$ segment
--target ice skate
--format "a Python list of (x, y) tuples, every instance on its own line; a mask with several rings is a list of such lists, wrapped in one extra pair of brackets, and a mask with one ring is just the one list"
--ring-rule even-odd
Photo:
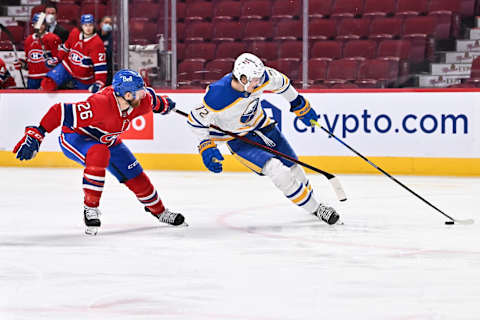
[(145, 211), (149, 212), (156, 218), (161, 222), (169, 224), (175, 226), (188, 226), (188, 225), (185, 221), (185, 220), (184, 216), (180, 213), (176, 213), (169, 210), (170, 209), (165, 209), (165, 210), (162, 214), (156, 215), (152, 213), (151, 212), (147, 207), (145, 207)]
[(101, 214), (100, 210), (96, 207), (92, 207), (84, 206), (84, 220), (86, 228), (85, 229), (85, 233), (88, 235), (96, 235), (101, 224), (99, 217)]
[(328, 224), (331, 225), (335, 224), (339, 219), (339, 216), (334, 208), (323, 204), (320, 204), (316, 211), (313, 214)]

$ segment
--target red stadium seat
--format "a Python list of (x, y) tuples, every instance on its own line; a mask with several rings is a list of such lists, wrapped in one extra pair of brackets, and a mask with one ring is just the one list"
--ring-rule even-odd
[(0, 40), (0, 51), (12, 51), (13, 49), (13, 47), (10, 41), (6, 40), (1, 40), (1, 37)]
[(354, 59), (359, 61), (363, 61), (367, 59), (372, 59), (376, 57), (377, 45), (376, 41), (370, 40), (354, 40), (347, 42), (344, 46), (343, 50), (343, 54), (344, 58)]
[(289, 40), (301, 40), (302, 36), (302, 21), (298, 20), (294, 20), (288, 19), (290, 20), (282, 20), (277, 23), (275, 30), (275, 35), (273, 40), (278, 40), (282, 41)]
[(243, 36), (243, 28), (241, 23), (236, 21), (228, 21), (222, 20), (224, 21), (218, 21), (214, 23), (213, 32), (213, 41), (223, 42), (224, 41), (232, 41), (241, 40)]
[(339, 41), (318, 41), (313, 44), (311, 51), (311, 57), (320, 60), (327, 60), (329, 61), (342, 58), (343, 57), (342, 48), (343, 44)]
[(352, 18), (361, 15), (364, 7), (364, 0), (334, 0), (334, 2), (331, 17), (334, 18), (346, 18), (348, 17)]
[(185, 53), (185, 58), (188, 59), (193, 59), (203, 61), (209, 61), (214, 59), (216, 50), (216, 45), (213, 43), (191, 43), (186, 46)]
[(176, 6), (176, 11), (177, 21), (184, 21), (186, 16), (186, 4), (182, 2), (177, 1)]
[(157, 27), (156, 23), (146, 21), (138, 20), (133, 20), (129, 22), (130, 30), (130, 40), (132, 41), (136, 39), (146, 39), (149, 44), (158, 43), (157, 34)]
[(372, 82), (376, 83), (376, 86), (385, 87), (392, 85), (397, 81), (399, 72), (399, 66), (398, 61), (389, 60), (383, 59), (371, 59), (373, 60), (368, 60), (361, 64), (358, 71), (358, 79), (356, 83), (360, 85), (364, 85), (368, 84), (370, 86)]
[(418, 17), (409, 17), (405, 19), (404, 26), (403, 37), (416, 38), (425, 38), (429, 37), (434, 36), (436, 31), (437, 21), (435, 17), (429, 16), (420, 16)]
[(253, 41), (255, 42), (250, 43), (248, 47), (248, 52), (250, 52), (256, 55), (263, 60), (267, 60), (272, 61), (277, 59), (278, 57), (278, 44), (279, 43), (275, 42)]
[(279, 58), (282, 59), (288, 58), (291, 59), (296, 59), (298, 63), (301, 60), (302, 56), (302, 46), (303, 46), (301, 41), (285, 41), (280, 44), (279, 49)]
[(330, 15), (332, 8), (332, 4), (333, 0), (310, 0), (309, 3), (309, 18), (323, 18)]
[(177, 62), (182, 60), (184, 59), (185, 47), (186, 45), (183, 43), (178, 43), (178, 41), (176, 45), (177, 47)]
[(177, 22), (176, 26), (177, 34), (177, 41), (184, 42), (185, 38), (185, 24), (180, 22)]
[(291, 19), (299, 17), (301, 13), (301, 1), (283, 0), (277, 0), (273, 2), (272, 13), (271, 19), (275, 20), (286, 19)]
[(190, 3), (186, 6), (186, 10), (185, 21), (194, 21), (211, 20), (211, 19), (213, 15), (213, 6), (211, 2), (203, 1), (197, 1)]
[(325, 83), (332, 85), (339, 83), (343, 83), (356, 80), (357, 76), (358, 63), (354, 60), (344, 59), (336, 60), (330, 62)]
[(446, 1), (442, 0), (431, 0), (429, 7), (429, 15), (437, 18), (437, 28), (436, 39), (448, 39), (453, 31), (453, 36), (458, 36), (460, 29), (461, 22), (460, 17), (460, 0), (450, 0)]
[(403, 19), (396, 17), (389, 18), (385, 18), (379, 17), (381, 18), (376, 18), (372, 20), (370, 27), (370, 31), (369, 38), (375, 40), (391, 39), (400, 37), (402, 33), (403, 25)]
[(216, 21), (228, 21), (232, 20), (237, 19), (241, 16), (242, 8), (242, 3), (238, 1), (232, 1), (228, 0), (230, 1), (223, 1), (216, 4), (215, 3), (214, 9), (214, 13), (213, 20)]
[(299, 64), (298, 60), (293, 58), (285, 58), (281, 59), (278, 59), (272, 66), (279, 71), (284, 74), (290, 79), (296, 81), (301, 80), (302, 74), (302, 68), (301, 64)]
[(58, 4), (57, 5), (57, 20), (60, 22), (69, 22), (76, 21), (80, 19), (80, 8), (78, 5), (74, 4), (64, 4), (60, 3)]
[(198, 21), (200, 22), (187, 23), (185, 29), (185, 43), (194, 42), (201, 42), (208, 41), (212, 39), (213, 27), (210, 22), (202, 22)]
[(340, 24), (338, 29), (338, 33), (336, 39), (339, 40), (353, 40), (363, 38), (367, 38), (369, 33), (370, 23), (371, 20), (367, 18), (363, 19), (347, 18), (340, 21)]
[(399, 16), (409, 17), (410, 16), (415, 16), (426, 13), (428, 8), (428, 0), (398, 0), (397, 5), (396, 15)]
[(213, 60), (209, 62), (205, 65), (205, 71), (204, 78), (206, 82), (212, 82), (218, 80), (226, 74), (231, 72), (233, 68), (233, 61), (231, 61), (220, 59), (222, 60)]
[(270, 38), (273, 34), (273, 25), (271, 21), (250, 21), (246, 23), (244, 31), (244, 41), (253, 41), (266, 40)]
[(463, 0), (460, 5), (459, 12), (461, 15), (466, 16), (471, 16), (475, 11), (475, 0)]
[(322, 59), (318, 59), (314, 58), (309, 60), (309, 79), (311, 79), (312, 80), (314, 84), (321, 82), (323, 82), (326, 78), (327, 71), (328, 69), (329, 61)]
[(357, 89), (359, 88), (356, 84), (348, 82), (344, 83), (338, 83), (334, 84), (329, 88), (334, 89)]
[(363, 12), (363, 17), (372, 17), (392, 15), (395, 11), (396, 7), (396, 0), (366, 0), (365, 2), (365, 6)]
[[(10, 32), (12, 35), (14, 44), (18, 45), (23, 43), (23, 41), (25, 38), (25, 31), (23, 26), (18, 25), (16, 26), (8, 26), (6, 27)], [(10, 40), (10, 38), (5, 33), (0, 31), (0, 40)]]
[(430, 0), (428, 8), (428, 12), (437, 11), (450, 11), (451, 13), (456, 12), (458, 13), (460, 10), (460, 0)]
[(179, 64), (178, 69), (178, 79), (179, 85), (190, 84), (193, 82), (199, 82), (203, 80), (204, 62), (197, 60), (184, 60)]
[(140, 3), (134, 3), (136, 4), (130, 6), (129, 13), (130, 17), (140, 18), (144, 18), (146, 20), (156, 20), (160, 15), (163, 9), (163, 6), (159, 6), (161, 5), (156, 3), (142, 2), (138, 2)]
[(90, 3), (81, 6), (81, 14), (93, 14), (99, 22), (104, 16), (108, 15), (107, 14), (107, 9), (105, 5), (103, 4), (94, 4)]
[(222, 42), (224, 43), (219, 43), (216, 50), (216, 60), (220, 60), (218, 59), (232, 61), (238, 56), (246, 51), (246, 46), (244, 42)]
[(337, 33), (336, 20), (334, 19), (315, 19), (309, 22), (309, 40), (327, 40), (335, 38)]
[(242, 7), (242, 12), (240, 20), (245, 21), (256, 20), (260, 20), (271, 16), (271, 9), (272, 5), (270, 1), (261, 0), (261, 1), (256, 0), (244, 1)]
[(410, 56), (411, 45), (410, 41), (406, 40), (385, 40), (381, 41), (378, 47), (378, 51), (377, 56), (383, 58), (389, 58), (399, 60), (409, 60)]

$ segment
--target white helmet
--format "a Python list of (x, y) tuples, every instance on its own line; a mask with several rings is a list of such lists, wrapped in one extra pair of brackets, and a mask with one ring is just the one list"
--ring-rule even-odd
[(252, 80), (255, 79), (262, 78), (265, 71), (265, 67), (262, 61), (256, 56), (250, 53), (243, 53), (236, 59), (234, 63), (233, 74), (236, 79), (240, 81), (242, 75), (247, 78), (247, 83), (243, 84), (245, 91), (246, 91)]

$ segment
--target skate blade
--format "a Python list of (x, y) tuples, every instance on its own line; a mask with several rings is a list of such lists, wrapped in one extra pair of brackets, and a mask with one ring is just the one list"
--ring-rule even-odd
[(85, 229), (85, 234), (88, 235), (94, 236), (97, 235), (99, 227), (92, 227), (87, 226)]

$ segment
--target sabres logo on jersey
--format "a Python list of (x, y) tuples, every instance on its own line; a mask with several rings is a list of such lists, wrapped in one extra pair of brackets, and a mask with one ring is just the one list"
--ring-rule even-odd
[(257, 111), (259, 103), (260, 98), (258, 98), (249, 103), (241, 117), (240, 121), (245, 124), (251, 121), (255, 115)]
[(29, 61), (34, 63), (43, 62), (44, 60), (44, 58), (43, 51), (38, 49), (31, 49), (28, 54), (29, 54), (28, 59), (29, 57)]

